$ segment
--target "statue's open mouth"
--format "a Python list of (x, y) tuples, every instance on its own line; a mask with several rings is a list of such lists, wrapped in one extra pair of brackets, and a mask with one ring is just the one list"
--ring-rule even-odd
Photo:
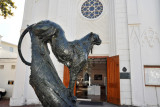
[(96, 45), (100, 45), (102, 41), (100, 39)]
[(95, 41), (94, 42), (95, 45), (100, 45), (102, 41), (100, 40), (102, 39), (99, 39)]

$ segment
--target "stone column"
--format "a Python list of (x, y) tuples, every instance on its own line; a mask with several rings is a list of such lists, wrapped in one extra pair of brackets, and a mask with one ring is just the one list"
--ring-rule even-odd
[[(115, 13), (115, 31), (116, 37), (115, 41), (116, 49), (116, 54), (119, 55), (120, 69), (119, 68), (120, 74), (120, 75), (125, 73), (127, 74), (131, 74), (130, 63), (130, 59), (129, 44), (128, 27), (127, 7), (127, 3), (126, 0), (114, 0), (115, 6), (114, 5)], [(131, 79), (129, 78), (120, 78), (120, 89), (121, 101), (121, 105), (131, 105)], [(123, 71), (123, 69), (126, 69), (126, 71)]]
[(108, 9), (110, 10), (109, 13), (108, 18), (109, 22), (108, 20), (109, 24), (108, 23), (109, 27), (108, 25), (109, 33), (110, 47), (109, 56), (115, 56), (116, 54), (116, 33), (115, 18), (115, 13), (116, 15), (115, 10), (115, 0), (108, 0), (108, 5), (109, 5)]

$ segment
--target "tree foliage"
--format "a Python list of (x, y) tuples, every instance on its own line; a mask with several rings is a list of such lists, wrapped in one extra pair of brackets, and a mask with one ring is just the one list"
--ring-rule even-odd
[(9, 16), (13, 16), (12, 8), (16, 8), (15, 3), (11, 0), (0, 0), (0, 16), (3, 16), (5, 18)]

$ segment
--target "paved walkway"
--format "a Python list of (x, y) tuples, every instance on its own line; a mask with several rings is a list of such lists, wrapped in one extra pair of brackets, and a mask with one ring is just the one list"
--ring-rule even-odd
[[(94, 104), (91, 105), (79, 102), (77, 102), (77, 107), (120, 107), (112, 104), (110, 104), (106, 102), (104, 102), (98, 105), (92, 105)], [(9, 100), (3, 99), (1, 100), (0, 101), (0, 107), (12, 107), (10, 106), (9, 105)], [(20, 106), (23, 107), (43, 107), (40, 105), (26, 105), (24, 106)], [(131, 106), (119, 106), (122, 107), (133, 107)], [(16, 107), (18, 106), (13, 106)], [(20, 107), (19, 105), (18, 107)]]
[[(9, 100), (7, 99), (4, 99), (0, 100), (0, 107), (12, 107), (10, 106), (9, 105)], [(43, 107), (40, 105), (27, 105), (25, 106), (13, 106), (16, 107)]]
[(94, 104), (90, 105), (80, 104), (80, 102), (77, 102), (77, 106), (80, 107), (118, 107), (118, 106), (104, 102), (100, 105), (92, 105)]

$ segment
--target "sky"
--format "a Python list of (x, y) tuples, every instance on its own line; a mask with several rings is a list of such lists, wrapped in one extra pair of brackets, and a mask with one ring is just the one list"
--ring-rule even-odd
[(22, 23), (23, 17), (24, 6), (25, 0), (11, 0), (15, 2), (15, 4), (17, 7), (16, 9), (12, 9), (14, 13), (14, 16), (7, 17), (5, 20), (1, 15), (0, 18), (0, 34), (2, 37), (2, 41), (4, 41), (14, 44), (16, 44), (17, 46), (20, 35), (20, 31)]

